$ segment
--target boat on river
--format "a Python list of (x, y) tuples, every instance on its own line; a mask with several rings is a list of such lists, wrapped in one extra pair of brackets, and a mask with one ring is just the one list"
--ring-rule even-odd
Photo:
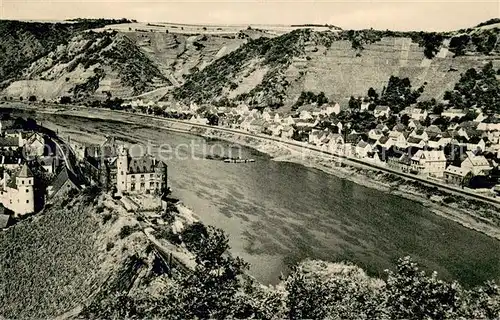
[(211, 160), (217, 160), (222, 161), (226, 163), (252, 163), (256, 161), (253, 159), (244, 159), (237, 157), (239, 158), (224, 157), (217, 155), (208, 155), (204, 158)]
[(253, 159), (249, 159), (231, 158), (227, 158), (223, 160), (226, 163), (251, 163), (256, 161)]

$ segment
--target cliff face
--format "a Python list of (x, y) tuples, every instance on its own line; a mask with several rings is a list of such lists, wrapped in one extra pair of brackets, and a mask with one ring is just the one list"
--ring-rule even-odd
[(94, 32), (89, 29), (103, 24), (87, 24), (73, 23), (61, 24), (6, 22), (0, 24), (2, 36), (0, 43), (3, 53), (0, 59), (1, 67), (3, 94), (15, 98), (35, 95), (39, 99), (57, 99), (62, 96), (69, 96), (76, 100), (97, 96), (107, 96), (106, 92), (119, 97), (129, 96), (151, 90), (157, 87), (170, 85), (169, 81), (152, 61), (138, 48), (132, 40), (116, 32)]
[(122, 24), (99, 29), (105, 23), (35, 24), (16, 22), (1, 22), (0, 27), (0, 68), (2, 95), (15, 98), (36, 95), (39, 101), (43, 98), (57, 100), (62, 96), (69, 96), (76, 100), (103, 98), (109, 96), (127, 98), (139, 96), (151, 100), (166, 100), (203, 103), (247, 103), (255, 106), (288, 107), (293, 105), (303, 91), (322, 92), (331, 100), (346, 103), (350, 96), (362, 96), (371, 86), (380, 93), (391, 75), (409, 78), (414, 88), (427, 84), (420, 99), (436, 98), (441, 99), (445, 91), (450, 89), (466, 70), (492, 61), (495, 68), (500, 66), (500, 45), (498, 28), (491, 25), (444, 34), (415, 32), (398, 32), (369, 30), (347, 31), (330, 28), (316, 29), (298, 29), (283, 33), (262, 29), (227, 30), (213, 27), (181, 30), (177, 27), (162, 25)]
[[(458, 48), (456, 34), (423, 36), (418, 33), (396, 33), (388, 32), (386, 37), (381, 31), (364, 38), (358, 35), (339, 31), (319, 32), (300, 30), (272, 39), (249, 42), (230, 54), (214, 62), (210, 67), (189, 76), (185, 84), (173, 92), (174, 99), (195, 100), (200, 103), (220, 100), (226, 98), (237, 103), (241, 101), (260, 106), (289, 106), (295, 102), (302, 91), (323, 92), (332, 100), (346, 103), (350, 96), (364, 96), (369, 88), (374, 87), (380, 93), (391, 75), (409, 78), (413, 87), (417, 88), (426, 84), (422, 99), (436, 98), (441, 99), (445, 91), (452, 89), (461, 74), (470, 68), (482, 66), (491, 60), (495, 68), (500, 67), (500, 57), (498, 41), (498, 29), (483, 34), (479, 30), (469, 31), (466, 45)], [(495, 40), (492, 46), (487, 48), (480, 47), (484, 38), (488, 41)]]

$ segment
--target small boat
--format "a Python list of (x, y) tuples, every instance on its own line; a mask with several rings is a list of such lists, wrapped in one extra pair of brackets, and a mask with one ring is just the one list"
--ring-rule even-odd
[(244, 159), (236, 158), (238, 159), (231, 158), (227, 158), (223, 160), (226, 163), (251, 163), (256, 161), (253, 159)]

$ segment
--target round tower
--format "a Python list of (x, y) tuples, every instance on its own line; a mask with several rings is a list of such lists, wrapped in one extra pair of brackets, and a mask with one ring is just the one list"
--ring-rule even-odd
[(35, 205), (34, 196), (34, 176), (29, 168), (26, 163), (22, 167), (19, 173), (16, 177), (17, 199), (13, 199), (13, 206), (15, 210), (12, 210), (18, 215), (22, 215), (34, 212)]
[(126, 176), (127, 178), (128, 158), (128, 154), (127, 149), (123, 146), (121, 144), (118, 148), (117, 171), (116, 179), (117, 183), (117, 190), (120, 194), (121, 193), (127, 190), (127, 181)]

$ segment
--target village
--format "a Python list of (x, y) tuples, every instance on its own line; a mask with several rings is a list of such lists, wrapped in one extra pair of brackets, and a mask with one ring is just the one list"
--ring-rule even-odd
[(137, 209), (142, 205), (125, 196), (129, 194), (144, 195), (153, 202), (161, 205), (161, 196), (165, 193), (167, 186), (167, 165), (149, 154), (132, 156), (126, 146), (115, 141), (114, 137), (110, 137), (103, 143), (92, 145), (70, 144), (65, 142), (55, 132), (36, 124), (35, 120), (21, 118), (11, 119), (9, 114), (4, 114), (0, 124), (0, 229), (8, 227), (39, 212), (59, 200), (69, 198), (80, 191), (90, 186), (95, 186), (113, 195), (116, 199), (120, 199), (122, 206), (129, 210)]
[(438, 113), (421, 108), (415, 103), (399, 111), (393, 111), (389, 106), (375, 105), (367, 98), (360, 97), (358, 106), (341, 107), (338, 103), (331, 102), (320, 105), (315, 103), (303, 105), (291, 112), (278, 112), (269, 108), (260, 109), (241, 104), (235, 107), (198, 106), (193, 103), (189, 106), (175, 105), (161, 105), (151, 102), (145, 103), (140, 100), (122, 104), (122, 109), (133, 112), (138, 112), (184, 120), (195, 124), (216, 126), (238, 130), (258, 135), (266, 135), (286, 141), (299, 141), (339, 156), (355, 158), (366, 162), (463, 188), (467, 188), (492, 196), (500, 192), (500, 188), (498, 184), (500, 156), (500, 117), (495, 114), (484, 114), (480, 108), (464, 110), (450, 106)]

